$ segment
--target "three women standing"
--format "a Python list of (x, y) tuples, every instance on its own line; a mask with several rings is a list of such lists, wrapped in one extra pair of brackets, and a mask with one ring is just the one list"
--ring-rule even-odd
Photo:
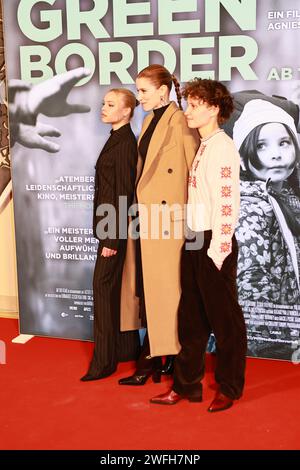
[[(178, 81), (164, 66), (154, 64), (139, 72), (136, 82), (139, 100), (145, 111), (153, 111), (145, 118), (138, 144), (138, 161), (136, 174), (137, 153), (135, 140), (129, 125), (135, 103), (132, 93), (125, 89), (112, 90), (105, 96), (102, 118), (104, 122), (112, 123), (112, 134), (102, 151), (96, 166), (96, 176), (97, 180), (95, 196), (95, 209), (105, 201), (118, 208), (117, 196), (127, 195), (129, 206), (133, 199), (135, 178), (139, 213), (140, 237), (136, 245), (137, 276), (136, 281), (136, 292), (140, 300), (140, 316), (143, 326), (148, 328), (135, 374), (119, 381), (123, 385), (142, 385), (152, 373), (158, 381), (161, 369), (161, 356), (178, 354), (180, 348), (177, 331), (177, 312), (180, 295), (180, 254), (184, 239), (185, 205), (187, 201), (187, 189), (188, 173), (199, 143), (199, 136), (197, 132), (188, 128), (180, 104), (181, 98)], [(88, 372), (81, 380), (86, 381), (105, 377), (114, 372), (119, 360), (131, 360), (137, 353), (137, 332), (120, 333), (120, 305), (122, 274), (126, 249), (126, 240), (115, 239), (100, 240), (94, 278), (95, 339), (94, 355)], [(179, 107), (169, 97), (174, 83)]]

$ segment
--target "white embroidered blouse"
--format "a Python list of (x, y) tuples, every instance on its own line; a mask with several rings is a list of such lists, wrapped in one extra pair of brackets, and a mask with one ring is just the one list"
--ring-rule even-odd
[(194, 231), (212, 230), (212, 239), (207, 253), (220, 270), (224, 260), (231, 252), (231, 241), (239, 215), (240, 193), (239, 182), (240, 166), (240, 156), (232, 140), (222, 129), (218, 130), (201, 140), (201, 144), (196, 155), (189, 173), (187, 221), (189, 228)]

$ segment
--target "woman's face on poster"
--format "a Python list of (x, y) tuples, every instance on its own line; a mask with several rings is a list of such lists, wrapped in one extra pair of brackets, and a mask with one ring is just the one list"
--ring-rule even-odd
[(249, 160), (249, 169), (258, 179), (267, 181), (269, 178), (274, 182), (278, 182), (286, 180), (292, 174), (295, 164), (296, 156), (296, 152), (294, 144), (284, 125), (280, 123), (268, 123), (262, 127), (258, 139), (256, 146), (256, 150), (261, 168), (255, 168)]

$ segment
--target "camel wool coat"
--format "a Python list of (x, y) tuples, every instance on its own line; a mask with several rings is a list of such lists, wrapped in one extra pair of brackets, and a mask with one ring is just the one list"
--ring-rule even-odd
[[(180, 347), (177, 331), (177, 311), (181, 293), (180, 282), (180, 264), (181, 250), (184, 240), (184, 225), (185, 213), (184, 206), (187, 201), (187, 193), (188, 173), (199, 145), (199, 132), (189, 129), (182, 111), (178, 108), (175, 102), (171, 102), (156, 126), (149, 145), (145, 162), (143, 167), (141, 156), (138, 162), (136, 194), (139, 206), (141, 249), (144, 289), (147, 318), (147, 323), (151, 356), (178, 354)], [(130, 311), (130, 295), (124, 293), (127, 287), (134, 287), (134, 276), (128, 276), (130, 263), (128, 254), (123, 273), (123, 285), (121, 323), (121, 328), (125, 330), (130, 329), (134, 326), (133, 315), (133, 307)], [(139, 140), (140, 141), (155, 114), (151, 113), (145, 118)], [(128, 252), (132, 252), (132, 240), (128, 240)], [(136, 299), (131, 295), (131, 307), (136, 306)], [(126, 320), (126, 311), (130, 317), (130, 321)], [(166, 213), (162, 221), (162, 212)], [(156, 213), (160, 214), (157, 219)]]

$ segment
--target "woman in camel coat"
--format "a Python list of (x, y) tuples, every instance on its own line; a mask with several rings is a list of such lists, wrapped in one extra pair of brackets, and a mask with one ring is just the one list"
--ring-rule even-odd
[[(180, 103), (179, 83), (162, 65), (151, 65), (139, 73), (136, 81), (138, 92), (138, 98), (145, 111), (153, 111), (145, 118), (138, 142), (139, 155), (136, 193), (139, 207), (142, 284), (143, 295), (140, 296), (140, 302), (144, 304), (148, 335), (144, 344), (142, 356), (138, 362), (136, 373), (132, 376), (119, 380), (120, 385), (143, 385), (150, 375), (157, 372), (159, 364), (155, 359), (160, 356), (177, 354), (180, 349), (177, 332), (177, 312), (180, 295), (180, 254), (184, 239), (185, 204), (187, 200), (187, 191), (188, 173), (199, 143), (198, 134), (188, 128), (182, 111), (175, 103), (168, 100), (173, 82)], [(155, 223), (156, 213), (160, 213), (159, 224)], [(162, 213), (166, 214), (162, 223)]]

